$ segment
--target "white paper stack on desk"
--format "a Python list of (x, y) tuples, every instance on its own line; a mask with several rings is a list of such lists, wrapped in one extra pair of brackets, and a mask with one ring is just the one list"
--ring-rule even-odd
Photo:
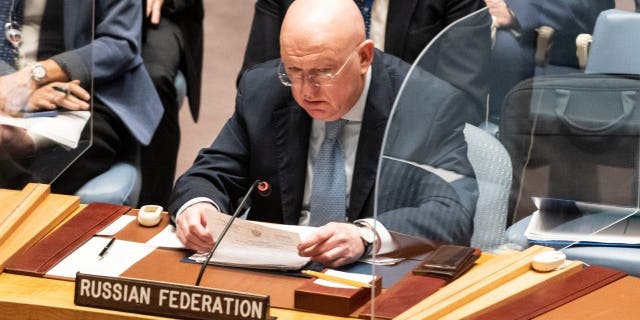
[(532, 242), (556, 247), (569, 244), (578, 241), (580, 245), (640, 246), (640, 215), (639, 208), (608, 205), (585, 202), (546, 198), (533, 198), (538, 211), (534, 212), (524, 235)]

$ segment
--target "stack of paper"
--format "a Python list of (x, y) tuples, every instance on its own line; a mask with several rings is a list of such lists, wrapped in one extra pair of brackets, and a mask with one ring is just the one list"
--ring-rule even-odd
[(47, 138), (68, 148), (75, 149), (78, 145), (82, 131), (91, 115), (91, 111), (65, 111), (54, 117), (17, 118), (0, 115), (0, 124), (18, 127), (28, 130), (30, 132)]
[(567, 245), (578, 241), (580, 245), (605, 245), (628, 246), (640, 246), (640, 216), (638, 208), (607, 205), (576, 201), (545, 198), (533, 198), (538, 210), (532, 216), (525, 235), (531, 242), (554, 246), (561, 245)]
[[(236, 219), (233, 223), (213, 255), (209, 263), (221, 265), (266, 269), (295, 270), (300, 269), (309, 262), (309, 258), (299, 256), (297, 246), (300, 242), (301, 236), (315, 228), (298, 226), (289, 226), (256, 222), (240, 219)], [(209, 230), (213, 235), (219, 235), (231, 216), (225, 214), (208, 212), (207, 219)], [(207, 254), (198, 254), (191, 257), (195, 261), (204, 262)]]

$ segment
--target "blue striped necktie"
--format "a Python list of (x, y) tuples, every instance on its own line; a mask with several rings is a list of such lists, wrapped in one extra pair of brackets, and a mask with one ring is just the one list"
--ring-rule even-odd
[(346, 176), (343, 150), (339, 140), (340, 132), (347, 122), (347, 120), (342, 119), (332, 122), (326, 122), (325, 137), (315, 160), (313, 171), (313, 177), (310, 206), (310, 225), (315, 226), (321, 226), (332, 221), (341, 222), (345, 222), (346, 202)]

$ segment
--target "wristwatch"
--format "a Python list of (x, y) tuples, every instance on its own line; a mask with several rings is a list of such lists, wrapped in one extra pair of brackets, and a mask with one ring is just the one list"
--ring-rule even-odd
[(375, 246), (377, 236), (375, 231), (373, 227), (368, 223), (364, 221), (355, 221), (354, 224), (357, 227), (364, 246), (364, 252), (362, 256), (366, 256), (370, 255), (373, 250)]
[(45, 67), (40, 63), (35, 63), (31, 65), (31, 77), (36, 83), (41, 84), (42, 84), (47, 77), (47, 72)]

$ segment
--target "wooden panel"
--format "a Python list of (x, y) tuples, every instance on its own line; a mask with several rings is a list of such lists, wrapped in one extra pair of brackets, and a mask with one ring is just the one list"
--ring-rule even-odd
[(610, 284), (555, 309), (547, 313), (536, 318), (540, 320), (561, 319), (575, 319), (588, 320), (605, 319), (628, 320), (637, 319), (640, 314), (640, 289), (640, 278), (627, 276)]
[(26, 215), (22, 223), (15, 227), (11, 235), (0, 246), (0, 272), (4, 264), (11, 256), (19, 251), (30, 247), (58, 226), (64, 220), (78, 211), (79, 207), (79, 198), (75, 196), (49, 194), (44, 199), (41, 204), (34, 209), (30, 214)]
[(509, 299), (515, 299), (541, 287), (553, 280), (563, 278), (579, 271), (583, 268), (583, 262), (573, 261), (567, 266), (561, 269), (551, 272), (543, 273), (530, 270), (516, 278), (493, 290), (479, 297), (442, 317), (441, 320), (447, 320), (462, 319), (476, 314), (482, 311), (486, 312), (504, 304)]
[[(87, 319), (98, 320), (129, 320), (152, 319), (169, 319), (167, 318), (78, 306), (73, 303), (73, 296), (74, 282), (24, 276), (5, 273), (0, 275), (0, 320), (29, 319), (62, 319), (83, 320)], [(296, 311), (271, 308), (270, 312), (272, 316), (276, 316), (280, 320), (338, 320), (347, 318), (328, 316)]]
[(0, 244), (2, 244), (28, 216), (43, 200), (50, 192), (48, 185), (31, 183), (25, 186), (21, 192), (7, 194), (5, 200), (0, 207)]
[(529, 270), (532, 257), (537, 254), (544, 251), (552, 250), (551, 248), (536, 246), (532, 246), (524, 251), (504, 256), (497, 256), (483, 264), (476, 267), (471, 270), (466, 274), (444, 287), (410, 309), (400, 315), (395, 319), (436, 319), (443, 316), (457, 308), (515, 278)]

